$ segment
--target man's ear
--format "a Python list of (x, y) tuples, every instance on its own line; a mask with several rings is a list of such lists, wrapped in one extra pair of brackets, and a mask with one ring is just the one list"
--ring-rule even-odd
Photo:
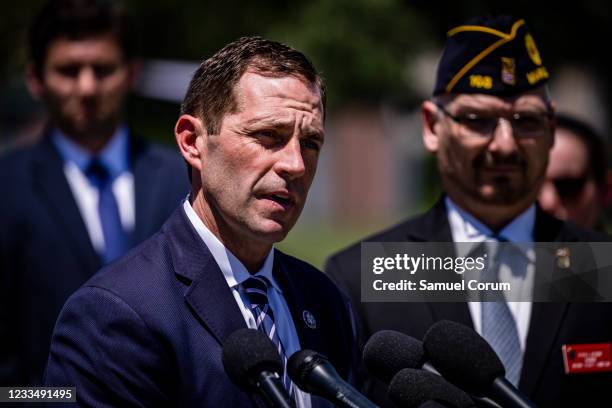
[(179, 118), (176, 123), (174, 131), (177, 144), (184, 159), (189, 165), (199, 173), (203, 165), (203, 151), (205, 147), (203, 141), (199, 136), (206, 137), (206, 132), (201, 120), (193, 116), (187, 114), (183, 114)]
[(439, 146), (439, 136), (438, 132), (439, 124), (439, 120), (438, 107), (431, 101), (427, 100), (422, 103), (421, 111), (422, 117), (422, 136), (424, 145), (427, 150), (432, 153), (437, 153)]
[(26, 70), (26, 79), (25, 77), (27, 87), (30, 93), (34, 99), (39, 100), (43, 98), (44, 91), (44, 87), (43, 80), (39, 75), (33, 63), (28, 63)]

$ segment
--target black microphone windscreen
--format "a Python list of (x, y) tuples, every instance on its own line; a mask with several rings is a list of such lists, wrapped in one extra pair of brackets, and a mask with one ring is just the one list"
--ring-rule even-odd
[(468, 394), (445, 380), (439, 375), (422, 370), (407, 368), (399, 371), (391, 381), (389, 385), (388, 394), (391, 401), (399, 407), (404, 408), (416, 408), (430, 400), (434, 400), (440, 404), (460, 408), (466, 408), (473, 407), (474, 403)]
[(235, 384), (244, 389), (253, 390), (255, 380), (258, 374), (263, 371), (283, 373), (281, 358), (273, 342), (263, 332), (253, 329), (244, 328), (235, 331), (225, 340), (222, 352), (222, 362), (225, 370), (228, 376)]
[(380, 380), (388, 384), (396, 373), (405, 368), (420, 368), (424, 360), (424, 354), (422, 342), (407, 335), (393, 330), (384, 330), (376, 332), (372, 335), (364, 347), (363, 356), (364, 365), (370, 373)]
[(497, 377), (503, 377), (505, 373), (504, 366), (495, 352), (487, 342), (471, 328), (458, 323), (446, 320), (442, 320), (432, 325), (424, 337), (423, 346), (428, 359), (434, 366), (446, 379), (469, 392), (480, 393), (489, 388)]
[(308, 375), (311, 373), (314, 366), (320, 363), (325, 357), (314, 351), (308, 349), (304, 349), (298, 351), (291, 355), (287, 362), (287, 372), (292, 380), (299, 388), (307, 391), (311, 389), (307, 379)]

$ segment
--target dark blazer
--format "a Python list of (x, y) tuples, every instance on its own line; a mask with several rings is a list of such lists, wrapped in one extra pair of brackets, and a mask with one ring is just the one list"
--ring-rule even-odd
[[(101, 267), (101, 261), (93, 246), (63, 170), (63, 161), (50, 139), (46, 137), (33, 147), (7, 153), (0, 161), (0, 299), (0, 385), (40, 385), (48, 355), (51, 333), (60, 310), (67, 298)], [(131, 237), (132, 244), (138, 243), (155, 233), (189, 191), (184, 162), (174, 150), (131, 137), (130, 155), (135, 188), (135, 229)]]
[[(221, 356), (224, 340), (236, 330), (247, 326), (217, 263), (189, 221), (181, 207), (171, 217), (159, 232), (118, 262), (103, 269), (69, 299), (61, 313), (54, 332), (46, 375), (46, 385), (76, 385), (78, 400), (82, 406), (140, 406), (231, 407), (264, 406), (258, 397), (243, 392), (232, 384), (224, 372)], [(341, 376), (353, 383), (357, 358), (354, 323), (347, 299), (325, 275), (306, 263), (276, 251), (273, 272), (287, 301), (302, 347), (315, 350), (329, 357)], [(309, 328), (304, 321), (304, 311), (310, 311), (316, 320), (316, 327)], [(330, 405), (317, 401), (314, 406)]]
[[(564, 344), (612, 342), (612, 303), (533, 303), (522, 373), (519, 386), (539, 407), (556, 407), (601, 406), (601, 401), (609, 400), (609, 388), (612, 384), (612, 374), (600, 374), (564, 375), (561, 347)], [(385, 329), (397, 330), (421, 340), (431, 324), (443, 319), (448, 319), (474, 327), (467, 303), (360, 303), (360, 245), (356, 244), (331, 257), (327, 262), (326, 271), (340, 287), (345, 289), (351, 298), (360, 327), (360, 340), (362, 344), (375, 332)], [(389, 229), (363, 240), (373, 242), (451, 242), (452, 238), (444, 201), (440, 201), (424, 215), (403, 222)], [(535, 241), (554, 242), (609, 241), (609, 237), (560, 221), (537, 208), (535, 225)], [(368, 379), (364, 390), (372, 399), (387, 406), (385, 385), (373, 379)], [(536, 259), (536, 271), (540, 268)]]

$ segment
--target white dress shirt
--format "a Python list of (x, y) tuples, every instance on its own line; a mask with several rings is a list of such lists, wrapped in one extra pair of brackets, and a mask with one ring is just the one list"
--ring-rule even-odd
[[(206, 226), (195, 212), (190, 204), (189, 200), (185, 200), (183, 204), (184, 211), (193, 226), (210, 251), (213, 257), (220, 268), (248, 327), (253, 329), (257, 329), (255, 318), (245, 303), (239, 291), (239, 285), (252, 276), (239, 259), (226, 248), (223, 244)], [(272, 273), (274, 261), (274, 247), (267, 256), (261, 269), (253, 275), (265, 277), (271, 285), (268, 289), (268, 300), (274, 315), (275, 324), (279, 338), (284, 348), (287, 357), (301, 349), (297, 332), (288, 307), (282, 292)], [(295, 386), (297, 408), (311, 408), (310, 395), (300, 390)]]
[[(533, 242), (535, 219), (535, 205), (530, 206), (527, 210), (515, 218), (500, 231), (496, 234), (473, 216), (456, 205), (450, 198), (446, 197), (445, 202), (453, 241), (457, 243), (464, 242), (477, 242), (494, 241), (493, 236), (498, 236), (514, 243), (522, 243), (521, 247), (526, 249), (525, 256), (527, 260), (527, 265), (524, 271), (511, 271), (507, 265), (500, 265), (499, 277), (500, 281), (509, 282), (513, 289), (525, 293), (532, 293), (535, 275), (535, 253), (532, 245), (527, 247), (523, 244)], [(508, 305), (517, 325), (521, 350), (524, 354), (527, 339), (532, 307), (532, 303), (527, 301), (509, 301)], [(481, 308), (480, 302), (467, 302), (474, 325), (475, 330), (482, 335)], [(457, 251), (466, 251), (466, 246), (456, 246)], [(468, 254), (457, 253), (457, 256), (464, 256)]]

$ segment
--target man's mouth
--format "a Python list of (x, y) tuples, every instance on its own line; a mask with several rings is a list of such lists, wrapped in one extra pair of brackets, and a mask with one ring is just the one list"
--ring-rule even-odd
[(485, 171), (501, 173), (510, 172), (515, 172), (520, 171), (522, 170), (522, 166), (518, 165), (511, 165), (505, 164), (503, 165), (498, 165), (486, 166), (483, 168)]
[(283, 192), (282, 192), (277, 193), (265, 194), (261, 196), (261, 197), (275, 202), (279, 204), (284, 208), (286, 209), (294, 205), (294, 201), (291, 196), (287, 193)]

